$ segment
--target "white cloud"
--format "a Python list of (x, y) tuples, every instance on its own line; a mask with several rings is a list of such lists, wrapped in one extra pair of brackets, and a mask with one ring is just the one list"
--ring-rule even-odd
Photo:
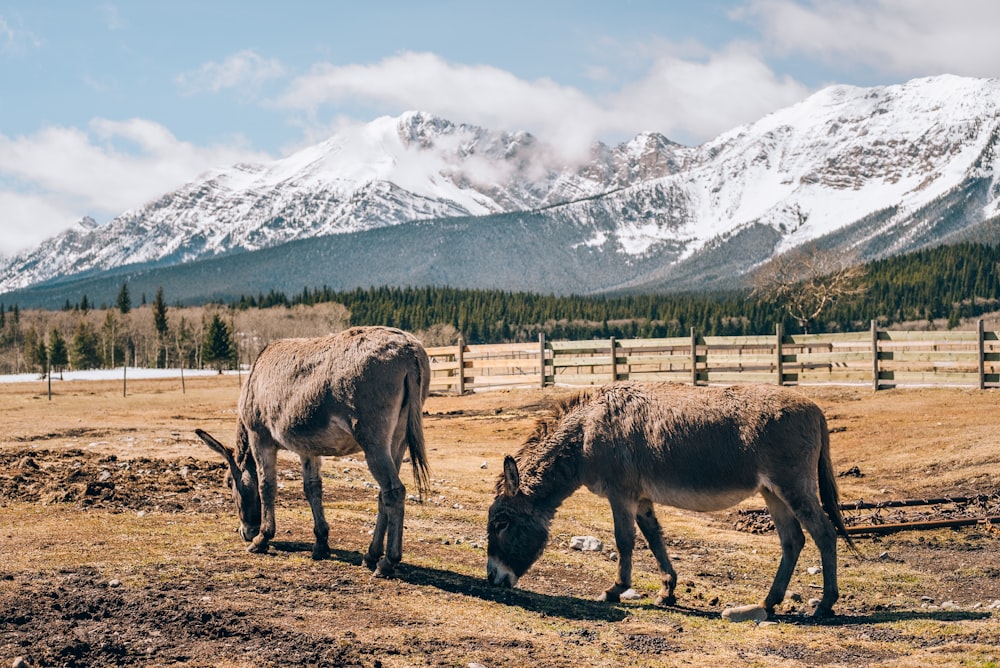
[(125, 30), (128, 26), (128, 22), (122, 17), (117, 5), (110, 3), (102, 3), (98, 8), (104, 20), (104, 22), (108, 30), (112, 31)]
[(701, 59), (686, 59), (666, 54), (656, 60), (644, 78), (623, 87), (614, 97), (610, 107), (620, 131), (643, 129), (655, 129), (674, 139), (681, 138), (702, 142), (739, 125), (753, 122), (771, 112), (799, 101), (811, 92), (808, 88), (788, 76), (777, 76), (751, 46), (737, 44)]
[(265, 81), (285, 76), (286, 70), (279, 60), (264, 58), (252, 50), (243, 50), (230, 56), (220, 63), (214, 62), (205, 63), (197, 70), (179, 75), (174, 80), (185, 94), (208, 92), (216, 93), (224, 89), (242, 89), (254, 94)]
[(809, 90), (788, 77), (778, 78), (752, 49), (740, 45), (698, 60), (684, 59), (669, 54), (669, 45), (659, 44), (660, 53), (641, 78), (604, 97), (592, 97), (577, 89), (545, 78), (529, 81), (492, 66), (455, 64), (429, 53), (403, 53), (369, 65), (316, 65), (310, 73), (296, 78), (276, 103), (280, 107), (305, 112), (309, 119), (319, 119), (324, 108), (361, 100), (374, 105), (381, 113), (398, 113), (407, 109), (427, 111), (454, 121), (475, 123), (496, 129), (528, 130), (559, 148), (564, 156), (583, 155), (593, 140), (600, 138), (626, 139), (643, 130), (660, 131), (676, 139), (698, 143), (802, 98)]
[(0, 55), (23, 56), (28, 50), (39, 48), (43, 42), (32, 32), (24, 27), (18, 18), (0, 14)]
[(966, 76), (995, 77), (1000, 73), (1000, 41), (997, 37), (997, 27), (1000, 23), (1000, 4), (992, 0), (858, 0), (835, 2), (780, 0), (754, 0), (745, 8), (733, 13), (734, 18), (747, 20), (758, 25), (769, 46), (781, 53), (819, 57), (834, 65), (861, 65), (879, 72), (908, 77), (947, 73)]
[(160, 124), (142, 119), (119, 121), (95, 118), (87, 131), (74, 128), (47, 127), (32, 135), (12, 138), (0, 134), (0, 199), (4, 220), (4, 234), (0, 236), (0, 254), (9, 254), (32, 246), (66, 228), (87, 213), (99, 219), (113, 216), (142, 204), (191, 180), (208, 169), (229, 165), (242, 160), (268, 160), (269, 156), (250, 151), (240, 139), (229, 144), (200, 147), (179, 140)]

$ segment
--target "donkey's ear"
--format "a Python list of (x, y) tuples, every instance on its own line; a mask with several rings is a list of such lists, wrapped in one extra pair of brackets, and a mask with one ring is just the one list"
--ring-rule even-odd
[(222, 456), (233, 470), (237, 469), (234, 452), (203, 430), (196, 429), (195, 433), (208, 447)]
[(512, 496), (516, 495), (519, 489), (520, 479), (516, 461), (512, 456), (508, 455), (504, 459), (503, 472), (504, 476), (503, 481), (503, 491), (506, 496)]

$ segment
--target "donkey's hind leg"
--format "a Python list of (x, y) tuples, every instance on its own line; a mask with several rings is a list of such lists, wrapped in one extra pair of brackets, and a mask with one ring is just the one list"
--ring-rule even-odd
[(652, 552), (657, 562), (659, 567), (662, 586), (655, 599), (655, 605), (674, 605), (676, 601), (675, 590), (677, 579), (676, 573), (669, 559), (663, 540), (661, 528), (654, 512), (652, 502), (648, 500), (641, 500), (638, 506), (636, 521)]
[(833, 614), (833, 606), (839, 598), (837, 567), (837, 539), (836, 530), (814, 493), (802, 491), (798, 493), (790, 492), (786, 493), (786, 501), (800, 523), (811, 536), (820, 553), (823, 572), (823, 594), (820, 603), (813, 613), (813, 617), (825, 617)]
[(315, 542), (312, 554), (314, 560), (326, 559), (331, 554), (328, 542), (329, 526), (325, 518), (322, 495), (322, 483), (320, 474), (321, 456), (306, 456), (301, 456), (303, 479), (303, 490), (313, 514)]
[(805, 541), (804, 535), (796, 516), (784, 501), (768, 489), (762, 489), (761, 492), (775, 525), (780, 541), (782, 552), (781, 560), (775, 578), (768, 594), (763, 603), (769, 617), (773, 615), (775, 606), (783, 600), (789, 583)]

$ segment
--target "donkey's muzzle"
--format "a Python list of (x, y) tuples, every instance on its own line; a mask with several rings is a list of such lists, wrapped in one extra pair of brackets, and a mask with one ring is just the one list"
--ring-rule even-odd
[(511, 570), (501, 563), (494, 561), (492, 558), (488, 560), (487, 569), (487, 578), (490, 585), (508, 588), (512, 588), (516, 585), (518, 578)]

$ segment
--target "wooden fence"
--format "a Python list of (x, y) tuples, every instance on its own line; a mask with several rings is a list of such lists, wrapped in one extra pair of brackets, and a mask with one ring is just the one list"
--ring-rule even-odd
[(449, 346), (428, 348), (432, 369), (431, 391), (463, 393), (488, 389), (561, 385), (597, 385), (619, 380), (669, 381), (696, 384), (722, 384), (743, 383), (871, 385), (874, 390), (900, 386), (945, 385), (986, 389), (1000, 386), (1000, 332), (984, 331), (982, 320), (975, 331), (895, 331), (878, 329), (874, 322), (868, 332), (806, 335), (785, 335), (779, 326), (774, 336), (701, 336), (692, 329), (690, 336), (678, 338), (570, 341), (547, 341), (542, 335), (536, 343)]

